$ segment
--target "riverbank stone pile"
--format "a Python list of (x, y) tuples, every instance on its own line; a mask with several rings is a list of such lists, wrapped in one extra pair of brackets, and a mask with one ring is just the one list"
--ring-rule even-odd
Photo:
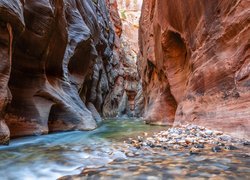
[(241, 146), (249, 146), (249, 141), (245, 139), (238, 139), (231, 136), (220, 131), (211, 130), (201, 126), (187, 124), (182, 126), (169, 128), (169, 129), (165, 131), (161, 131), (150, 136), (145, 132), (142, 137), (141, 135), (134, 139), (130, 138), (125, 142), (134, 148), (140, 149), (144, 147), (151, 148), (160, 148), (168, 150), (189, 150), (190, 155), (199, 154), (208, 150), (213, 152), (218, 153), (223, 151), (236, 150)]

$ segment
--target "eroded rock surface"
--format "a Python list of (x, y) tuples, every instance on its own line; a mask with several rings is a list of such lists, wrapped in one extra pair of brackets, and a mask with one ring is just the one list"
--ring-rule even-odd
[[(103, 110), (103, 115), (106, 117), (130, 117), (136, 115), (135, 110), (135, 97), (138, 91), (139, 79), (136, 63), (137, 58), (138, 46), (138, 21), (140, 13), (140, 10), (138, 9), (139, 5), (133, 1), (117, 0), (119, 1), (111, 1), (107, 3), (110, 11), (111, 16), (111, 20), (113, 21), (116, 38), (114, 46), (114, 61), (112, 65), (112, 74), (113, 79), (112, 81), (114, 85), (113, 87), (113, 91), (110, 91), (105, 100)], [(129, 20), (134, 20), (134, 24), (129, 23)], [(127, 20), (124, 15), (130, 15)], [(120, 59), (120, 63), (118, 63), (117, 58)]]
[(10, 136), (9, 128), (8, 128), (4, 119), (4, 113), (6, 108), (6, 104), (10, 102), (12, 97), (8, 85), (11, 70), (13, 51), (13, 38), (18, 37), (23, 30), (24, 26), (24, 20), (22, 14), (23, 12), (22, 5), (19, 1), (9, 0), (11, 1), (1, 0), (0, 3), (0, 144), (7, 144)]
[(140, 22), (139, 44), (140, 48), (140, 59), (138, 63), (143, 86), (143, 90), (145, 98), (145, 118), (149, 123), (156, 124), (179, 124), (192, 123), (226, 131), (242, 137), (250, 137), (250, 119), (250, 53), (249, 49), (250, 45), (250, 2), (242, 0), (228, 1), (224, 0), (214, 1), (207, 1), (193, 0), (189, 1), (175, 0), (144, 0)]
[[(26, 135), (43, 134), (55, 131), (78, 130), (91, 130), (97, 127), (97, 123), (101, 121), (101, 115), (105, 115), (105, 106), (111, 107), (116, 112), (107, 115), (116, 116), (119, 112), (119, 103), (123, 95), (121, 94), (119, 98), (110, 101), (116, 92), (122, 93), (124, 89), (123, 83), (121, 87), (119, 79), (123, 78), (122, 59), (122, 54), (119, 49), (120, 44), (119, 39), (121, 32), (121, 23), (117, 9), (113, 8), (117, 1), (100, 0), (96, 1), (88, 0), (68, 0), (38, 1), (34, 0), (26, 1), (14, 1), (0, 0), (0, 47), (1, 51), (0, 56), (0, 143), (8, 143), (9, 136), (13, 137)], [(116, 90), (116, 86), (120, 86), (122, 92)]]

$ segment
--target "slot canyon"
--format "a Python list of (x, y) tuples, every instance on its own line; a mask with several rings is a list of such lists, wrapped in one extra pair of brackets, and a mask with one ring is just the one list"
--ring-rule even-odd
[(250, 140), (250, 0), (91, 0), (0, 0), (0, 175), (4, 180), (15, 179), (122, 179), (126, 178), (145, 179), (250, 179)]

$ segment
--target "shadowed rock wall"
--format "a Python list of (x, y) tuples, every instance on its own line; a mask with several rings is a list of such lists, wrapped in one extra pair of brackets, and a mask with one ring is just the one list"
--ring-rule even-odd
[(177, 0), (145, 0), (142, 9), (142, 15), (140, 21), (139, 43), (140, 49), (140, 59), (138, 63), (140, 74), (142, 78), (143, 90), (145, 99), (144, 116), (148, 123), (157, 124), (180, 124), (191, 123), (224, 130), (239, 136), (250, 137), (250, 119), (250, 53), (249, 49), (250, 45), (250, 2), (243, 0), (213, 0), (209, 1), (203, 0), (191, 0), (187, 1)]
[[(33, 135), (44, 134), (55, 131), (76, 130), (91, 130), (97, 127), (97, 123), (101, 122), (101, 117), (106, 99), (114, 90), (116, 84), (119, 84), (118, 75), (121, 70), (120, 64), (122, 55), (112, 49), (119, 49), (119, 37), (122, 32), (112, 30), (121, 25), (115, 9), (109, 13), (110, 6), (109, 1), (101, 0), (94, 1), (90, 0), (45, 0), (41, 1), (31, 0), (26, 1), (0, 0), (0, 116), (0, 143), (8, 143), (9, 136), (13, 137), (27, 135)], [(112, 103), (118, 105), (113, 107), (116, 112), (111, 115), (116, 115), (120, 99), (115, 99)], [(106, 102), (106, 106), (110, 106), (111, 102)]]

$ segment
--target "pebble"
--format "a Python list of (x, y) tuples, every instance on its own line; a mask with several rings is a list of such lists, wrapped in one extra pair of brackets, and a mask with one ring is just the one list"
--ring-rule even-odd
[(181, 140), (177, 140), (177, 143), (182, 145), (186, 144), (186, 141), (183, 139), (179, 139)]
[(194, 141), (194, 139), (192, 138), (186, 138), (185, 141), (187, 144), (193, 143)]
[(232, 138), (228, 135), (223, 135), (219, 136), (219, 139), (223, 141), (230, 141), (231, 139)]
[(127, 160), (123, 158), (117, 158), (112, 161), (117, 162), (121, 162)]
[(137, 143), (136, 142), (133, 146), (138, 149), (142, 148), (141, 147), (141, 144)]
[(202, 126), (198, 128), (200, 128), (200, 130), (204, 130), (206, 128)]
[(137, 138), (139, 142), (142, 142), (143, 141), (143, 137), (139, 136)]
[[(178, 150), (182, 150), (189, 149), (190, 154), (196, 154), (202, 151), (207, 152), (207, 150), (211, 150), (214, 152), (220, 152), (225, 149), (226, 150), (234, 150), (239, 148), (233, 145), (239, 143), (243, 144), (247, 147), (250, 143), (249, 141), (240, 141), (231, 137), (231, 136), (227, 135), (220, 131), (213, 131), (200, 126), (192, 125), (187, 125), (185, 126), (178, 127), (172, 128), (167, 129), (169, 130), (158, 132), (160, 133), (155, 133), (150, 137), (145, 131), (143, 136), (138, 136), (136, 140), (134, 140), (131, 138), (128, 139), (127, 143), (132, 144), (128, 146), (135, 148), (138, 152), (138, 149), (145, 150), (150, 150), (150, 148), (157, 148), (152, 151), (158, 151), (159, 149)], [(137, 155), (131, 153), (127, 154), (127, 156), (132, 157)]]
[(177, 142), (175, 141), (172, 140), (168, 141), (168, 144), (173, 144)]
[(131, 144), (132, 144), (133, 139), (132, 138), (128, 138), (128, 142), (126, 143)]
[(216, 142), (217, 145), (221, 146), (225, 146), (225, 144), (221, 142)]
[(180, 149), (180, 146), (176, 144), (173, 146), (173, 149), (177, 150)]
[(205, 133), (207, 135), (212, 135), (213, 133), (214, 132), (210, 130), (206, 130)]
[(113, 160), (118, 162), (123, 161), (127, 159), (126, 155), (122, 152), (120, 151), (116, 151), (118, 152), (114, 152), (111, 154), (112, 158), (113, 159), (115, 159)]
[(215, 152), (221, 152), (221, 150), (220, 146), (214, 146), (213, 148), (212, 146), (212, 151)]
[(226, 148), (224, 149), (231, 150), (237, 150), (238, 148), (232, 145), (228, 145), (224, 147)]
[(217, 135), (223, 135), (223, 132), (221, 131), (214, 131), (214, 134)]
[(243, 142), (243, 145), (246, 146), (250, 146), (250, 141), (247, 141)]
[(205, 140), (201, 139), (197, 141), (200, 143), (205, 144), (207, 142)]
[(134, 157), (136, 155), (133, 153), (129, 152), (125, 154), (127, 155), (126, 156), (130, 157)]
[(190, 149), (190, 153), (191, 155), (195, 154), (199, 154), (201, 151), (199, 148), (193, 147)]
[(205, 147), (204, 144), (197, 144), (193, 147), (198, 148), (204, 148)]

